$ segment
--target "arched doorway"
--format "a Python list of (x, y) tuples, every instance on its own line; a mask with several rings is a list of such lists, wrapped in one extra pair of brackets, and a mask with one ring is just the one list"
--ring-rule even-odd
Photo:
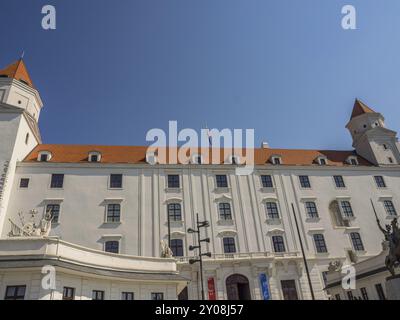
[(227, 299), (230, 300), (251, 300), (251, 295), (250, 290), (249, 283), (248, 279), (244, 276), (239, 274), (233, 274), (226, 279)]

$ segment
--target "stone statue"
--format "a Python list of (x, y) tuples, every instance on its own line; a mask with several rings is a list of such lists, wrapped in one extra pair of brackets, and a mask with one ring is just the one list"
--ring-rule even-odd
[(21, 225), (18, 225), (9, 219), (11, 226), (11, 230), (8, 235), (11, 237), (48, 237), (51, 230), (52, 212), (48, 211), (43, 214), (42, 218), (38, 225), (35, 221), (35, 218), (38, 212), (35, 208), (34, 210), (30, 210), (30, 220), (26, 223), (22, 212), (19, 212), (18, 215), (19, 216)]
[(337, 261), (331, 261), (328, 266), (328, 271), (331, 272), (336, 272), (340, 271), (342, 266), (342, 262), (339, 260), (335, 260)]
[(395, 267), (400, 264), (400, 230), (398, 226), (397, 218), (393, 219), (390, 225), (385, 225), (385, 229), (381, 226), (378, 217), (377, 219), (378, 227), (384, 235), (386, 243), (388, 244), (389, 252), (385, 260), (385, 264), (387, 268), (394, 277), (395, 275)]
[(163, 240), (161, 242), (161, 257), (166, 258), (171, 258), (173, 257), (173, 253), (171, 249), (169, 247), (167, 243)]

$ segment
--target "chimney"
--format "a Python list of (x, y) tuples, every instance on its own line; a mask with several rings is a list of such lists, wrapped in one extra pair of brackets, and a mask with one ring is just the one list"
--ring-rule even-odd
[(265, 142), (265, 141), (261, 143), (261, 148), (265, 149), (269, 148), (269, 146), (268, 142)]

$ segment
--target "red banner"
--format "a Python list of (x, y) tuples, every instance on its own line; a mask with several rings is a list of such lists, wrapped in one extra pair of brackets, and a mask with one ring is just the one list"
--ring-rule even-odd
[(208, 299), (211, 300), (216, 300), (216, 296), (215, 287), (214, 278), (208, 278)]

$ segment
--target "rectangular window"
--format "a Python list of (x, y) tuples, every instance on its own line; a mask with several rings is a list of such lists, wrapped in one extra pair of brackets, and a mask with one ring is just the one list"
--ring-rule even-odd
[(320, 158), (320, 162), (319, 160), (320, 165), (326, 165), (327, 163), (326, 164), (326, 159), (322, 158)]
[(274, 248), (274, 252), (285, 252), (285, 246), (284, 241), (282, 236), (272, 236), (273, 246)]
[(295, 281), (293, 280), (281, 280), (281, 284), (283, 296), (284, 300), (298, 300), (298, 296)]
[(31, 179), (27, 178), (21, 178), (20, 181), (20, 188), (28, 188), (29, 184), (29, 180)]
[(396, 216), (397, 214), (397, 213), (392, 201), (390, 200), (384, 200), (384, 206), (386, 211), (388, 215), (392, 216)]
[(218, 188), (226, 188), (228, 187), (227, 176), (225, 175), (216, 175), (216, 183)]
[(375, 284), (375, 287), (380, 301), (381, 300), (386, 300), (385, 294), (383, 289), (382, 284), (378, 283), (380, 284)]
[(120, 204), (108, 204), (107, 207), (107, 222), (120, 222), (121, 206)]
[(353, 211), (351, 205), (349, 201), (341, 201), (341, 206), (343, 214), (344, 217), (349, 218), (354, 217)]
[(325, 240), (323, 234), (314, 234), (313, 236), (316, 249), (318, 253), (325, 253), (327, 252), (327, 248)]
[(183, 247), (183, 240), (181, 239), (171, 239), (170, 247), (173, 253), (173, 256), (176, 257), (180, 257), (184, 256)]
[(266, 206), (267, 216), (268, 219), (279, 219), (279, 215), (277, 203), (275, 202), (266, 202)]
[(223, 238), (224, 253), (235, 253), (236, 251), (235, 243), (235, 239), (232, 237), (227, 237)]
[(94, 290), (92, 292), (92, 300), (104, 300), (104, 291)]
[(352, 291), (347, 291), (347, 294), (348, 300), (353, 300), (354, 298)]
[(220, 219), (223, 220), (232, 220), (231, 207), (229, 203), (219, 203), (219, 211)]
[(41, 154), (40, 157), (40, 161), (42, 162), (46, 162), (48, 159), (48, 154)]
[(336, 294), (335, 297), (336, 300), (341, 300), (341, 298), (340, 294)]
[(110, 183), (109, 187), (112, 188), (122, 188), (123, 175), (121, 174), (111, 174), (110, 177)]
[(114, 253), (118, 254), (119, 252), (119, 241), (108, 241), (106, 242), (105, 243), (105, 252)]
[(175, 175), (175, 174), (173, 175), (168, 175), (168, 188), (180, 188), (180, 180), (179, 175)]
[(300, 184), (302, 188), (311, 188), (311, 186), (310, 181), (308, 176), (303, 175), (299, 176), (299, 178)]
[(52, 223), (57, 223), (59, 222), (60, 206), (59, 204), (47, 204), (46, 207), (46, 213), (52, 214), (51, 215), (52, 219)]
[(173, 221), (180, 221), (182, 220), (181, 205), (180, 203), (171, 203), (169, 204), (168, 205), (168, 215), (170, 220)]
[(386, 186), (385, 182), (382, 176), (374, 176), (375, 181), (378, 188), (385, 188)]
[(90, 162), (98, 162), (98, 155), (91, 155), (90, 158)]
[(151, 293), (151, 300), (164, 300), (164, 294), (159, 292), (155, 292)]
[(63, 188), (64, 174), (52, 174), (51, 179), (51, 188)]
[(263, 188), (273, 188), (273, 184), (271, 175), (261, 175), (261, 180)]
[(66, 300), (74, 300), (75, 294), (75, 288), (69, 287), (64, 287), (63, 290), (63, 298), (61, 299)]
[(121, 300), (134, 300), (134, 293), (132, 292), (122, 292), (121, 295)]
[(360, 234), (356, 232), (351, 232), (350, 235), (354, 250), (357, 251), (364, 251), (364, 249), (363, 242), (362, 242)]
[(5, 295), (4, 300), (24, 300), (25, 296), (26, 289), (26, 285), (19, 285), (15, 286), (7, 286)]
[(350, 160), (350, 164), (353, 165), (358, 165), (358, 161), (354, 158), (351, 158)]
[(315, 202), (309, 201), (308, 200), (305, 204), (307, 214), (308, 218), (318, 218), (318, 211)]
[(273, 157), (272, 159), (272, 163), (275, 165), (280, 165), (281, 163), (281, 158), (277, 157)]
[(363, 300), (369, 300), (367, 289), (364, 287), (363, 286), (360, 290), (362, 295)]
[(345, 185), (343, 177), (340, 175), (335, 175), (334, 178), (335, 184), (337, 188), (345, 188)]

